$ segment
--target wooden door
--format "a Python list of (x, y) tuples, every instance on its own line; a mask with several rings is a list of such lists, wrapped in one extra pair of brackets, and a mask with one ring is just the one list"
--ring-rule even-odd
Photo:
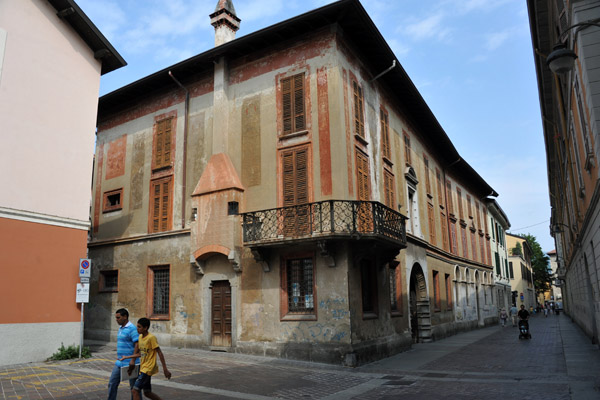
[(308, 166), (308, 147), (302, 147), (300, 148), (286, 151), (282, 155), (283, 185), (283, 225), (284, 235), (288, 237), (294, 237), (306, 235), (310, 233), (309, 217), (310, 207), (309, 203)]
[(231, 314), (231, 288), (228, 281), (218, 281), (213, 283), (212, 290), (212, 345), (216, 346), (231, 347), (231, 329), (232, 325)]

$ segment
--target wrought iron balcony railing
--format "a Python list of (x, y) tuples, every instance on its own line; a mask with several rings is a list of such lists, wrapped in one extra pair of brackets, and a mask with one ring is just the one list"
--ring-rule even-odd
[(337, 236), (360, 237), (368, 236), (382, 239), (393, 242), (400, 247), (406, 247), (406, 233), (405, 222), (407, 218), (398, 212), (378, 202), (368, 201), (356, 201), (329, 200), (307, 204), (243, 213), (243, 232), (244, 244), (249, 245), (255, 244), (259, 245), (298, 239), (318, 239)]

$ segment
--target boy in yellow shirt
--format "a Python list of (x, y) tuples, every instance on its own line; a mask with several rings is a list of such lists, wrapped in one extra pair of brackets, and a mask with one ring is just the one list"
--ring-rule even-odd
[(144, 395), (150, 399), (157, 400), (162, 400), (161, 397), (152, 392), (151, 385), (151, 376), (158, 373), (158, 366), (156, 360), (157, 354), (161, 362), (164, 374), (167, 379), (171, 379), (171, 373), (167, 368), (164, 356), (158, 344), (156, 337), (148, 332), (150, 325), (149, 319), (145, 318), (140, 318), (137, 324), (137, 330), (140, 335), (138, 341), (135, 345), (134, 354), (130, 356), (124, 356), (119, 360), (131, 359), (128, 372), (131, 373), (135, 366), (135, 359), (141, 356), (140, 369), (140, 373), (132, 389), (132, 395), (135, 400), (141, 400), (140, 391), (144, 390)]

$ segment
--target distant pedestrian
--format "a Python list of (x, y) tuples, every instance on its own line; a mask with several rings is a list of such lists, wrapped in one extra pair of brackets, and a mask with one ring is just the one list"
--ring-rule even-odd
[[(124, 367), (128, 365), (120, 360), (123, 356), (129, 356), (133, 354), (139, 337), (135, 326), (128, 320), (129, 314), (127, 310), (123, 308), (117, 310), (115, 315), (117, 323), (119, 327), (117, 338), (117, 358), (110, 377), (108, 387), (108, 400), (116, 400), (118, 387), (121, 380), (121, 367)], [(137, 376), (129, 380), (130, 387), (133, 388)], [(138, 360), (135, 364), (139, 364)]]
[[(168, 380), (172, 377), (171, 373), (167, 368), (165, 359), (163, 354), (154, 335), (148, 332), (150, 325), (149, 319), (145, 318), (139, 318), (137, 325), (137, 331), (139, 334), (139, 340), (135, 347), (135, 351), (133, 355), (122, 357), (119, 359), (122, 361), (126, 359), (133, 359), (141, 357), (140, 369), (140, 373), (133, 387), (132, 393), (134, 400), (141, 400), (141, 390), (144, 390), (144, 396), (154, 400), (163, 400), (160, 396), (152, 392), (151, 381), (151, 376), (158, 374), (157, 355), (161, 362), (164, 375)], [(130, 364), (129, 370), (133, 370), (134, 365)]]
[(510, 314), (512, 322), (512, 326), (515, 327), (517, 326), (517, 318), (518, 310), (515, 304), (512, 304), (511, 308), (510, 309)]
[(505, 327), (508, 316), (507, 312), (505, 308), (502, 308), (501, 312), (500, 313), (501, 326), (504, 327)]
[(549, 306), (546, 304), (544, 308), (544, 314), (547, 319), (549, 308)]
[(552, 303), (551, 307), (553, 315), (554, 314), (555, 314), (556, 307), (555, 304), (556, 303)]

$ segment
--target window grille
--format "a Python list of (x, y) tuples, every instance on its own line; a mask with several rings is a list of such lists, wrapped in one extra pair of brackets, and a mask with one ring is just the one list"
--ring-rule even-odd
[(111, 270), (109, 271), (100, 271), (100, 291), (114, 292), (118, 290), (118, 270)]
[(153, 314), (164, 315), (169, 314), (169, 286), (170, 282), (169, 273), (169, 269), (154, 269), (153, 305)]
[(313, 273), (313, 262), (312, 258), (305, 258), (301, 259), (291, 259), (287, 260), (287, 285), (288, 311), (300, 313), (314, 312)]

